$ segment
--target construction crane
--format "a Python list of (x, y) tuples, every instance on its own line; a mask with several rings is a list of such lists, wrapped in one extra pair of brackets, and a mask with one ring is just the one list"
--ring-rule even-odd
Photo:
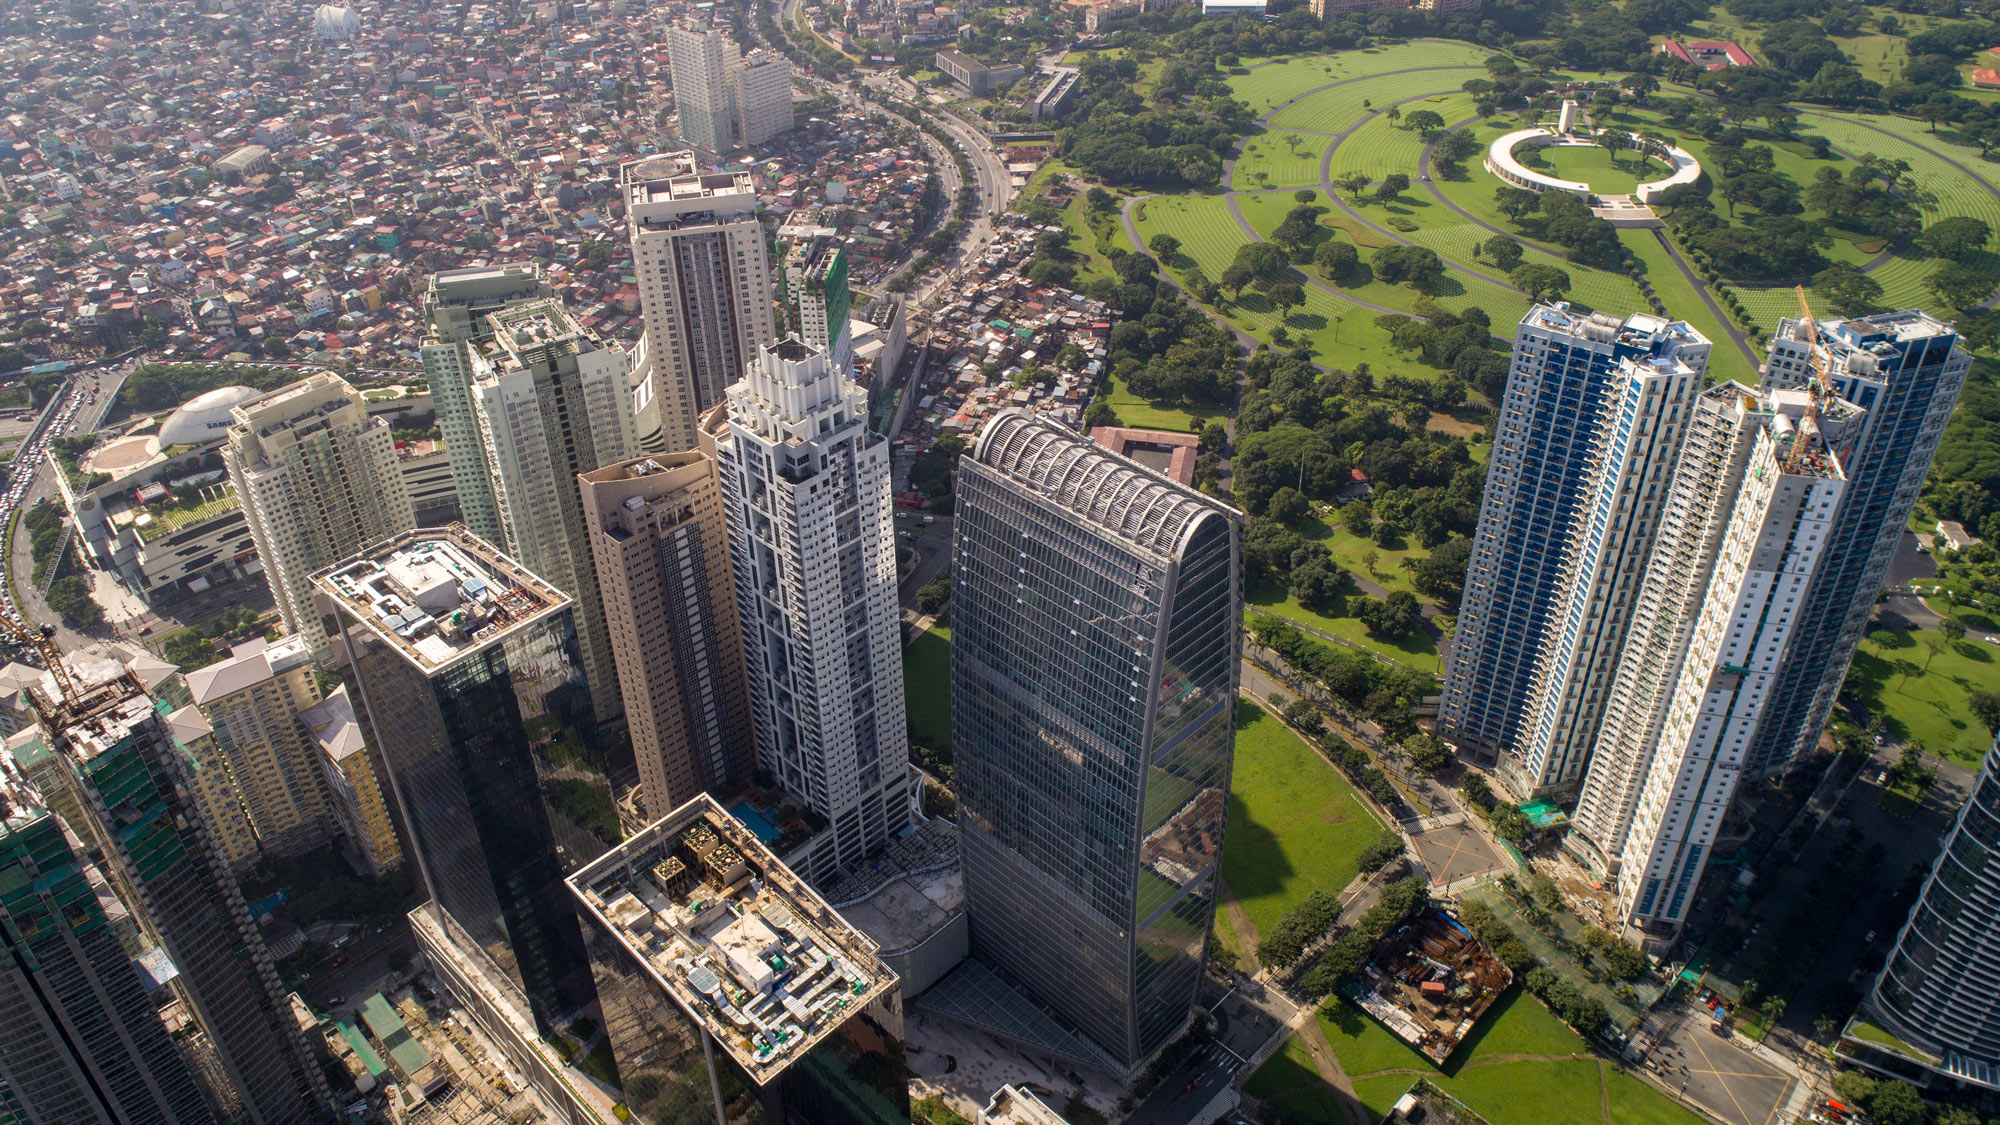
[(1797, 285), (1795, 289), (1800, 311), (1800, 335), (1808, 347), (1809, 367), (1812, 374), (1808, 389), (1809, 400), (1785, 458), (1782, 471), (1787, 474), (1795, 474), (1810, 451), (1811, 442), (1806, 438), (1809, 426), (1814, 435), (1818, 434), (1817, 416), (1822, 405), (1834, 397), (1827, 368), (1831, 358), (1820, 342), (1819, 329), (1810, 309), (1804, 285)]
[(55, 683), (62, 703), (71, 703), (80, 698), (81, 693), (65, 666), (61, 653), (54, 640), (55, 628), (48, 626), (37, 627), (18, 619), (18, 610), (0, 609), (0, 622), (14, 641), (36, 652), (44, 661)]

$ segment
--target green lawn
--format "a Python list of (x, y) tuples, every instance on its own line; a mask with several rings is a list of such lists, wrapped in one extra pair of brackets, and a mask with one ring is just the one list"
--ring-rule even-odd
[[(1283, 586), (1267, 582), (1250, 587), (1246, 592), (1246, 613), (1265, 612), (1327, 632), (1348, 642), (1348, 646), (1365, 651), (1425, 673), (1436, 674), (1441, 664), (1434, 643), (1427, 633), (1418, 630), (1406, 637), (1394, 640), (1372, 636), (1360, 621), (1351, 616), (1331, 617), (1303, 607)], [(1350, 583), (1347, 589), (1350, 602), (1364, 595)]]
[[(1354, 1086), (1357, 1097), (1377, 1120), (1418, 1077), (1425, 1077), (1495, 1125), (1543, 1125), (1591, 1122), (1600, 1125), (1697, 1125), (1702, 1119), (1612, 1064), (1590, 1057), (1586, 1043), (1538, 1002), (1517, 989), (1500, 999), (1442, 1071), (1345, 999), (1333, 998), (1318, 1014), (1319, 1027)], [(1299, 1108), (1332, 1103), (1334, 1095), (1319, 1080), (1302, 1043), (1296, 1039), (1255, 1074), (1246, 1088), (1252, 1094)], [(1607, 1095), (1610, 1111), (1608, 1124), (1602, 1107)]]
[(1628, 152), (1614, 156), (1601, 147), (1562, 146), (1539, 149), (1542, 164), (1538, 169), (1562, 179), (1587, 182), (1597, 194), (1631, 194), (1640, 183), (1666, 177), (1669, 173), (1661, 169), (1657, 162), (1648, 162), (1642, 181), (1637, 154)]
[(1132, 392), (1121, 380), (1111, 377), (1103, 400), (1112, 407), (1117, 425), (1132, 427), (1198, 434), (1208, 420), (1227, 419), (1228, 407), (1146, 399)]
[(1222, 873), (1252, 923), (1261, 934), (1316, 889), (1338, 894), (1357, 874), (1359, 854), (1384, 827), (1356, 795), (1349, 783), (1317, 753), (1261, 707), (1247, 702), (1239, 706), (1232, 787)]
[(948, 751), (951, 745), (950, 684), (950, 653), (951, 631), (946, 624), (933, 625), (910, 643), (904, 651), (903, 666), (907, 721), (912, 736), (932, 744), (939, 750)]
[(1967, 694), (1973, 690), (2000, 691), (2000, 647), (1969, 639), (1953, 644), (1945, 641), (1935, 656), (1929, 647), (1929, 638), (1944, 642), (1941, 634), (1928, 630), (1907, 632), (1879, 630), (1863, 639), (1845, 684), (1868, 713), (1881, 715), (1897, 736), (1922, 742), (1926, 749), (1976, 770), (1992, 742), (1991, 734), (1969, 713)]

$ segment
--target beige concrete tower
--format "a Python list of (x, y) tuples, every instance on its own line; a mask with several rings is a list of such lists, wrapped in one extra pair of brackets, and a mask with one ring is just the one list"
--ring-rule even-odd
[(741, 635), (720, 489), (713, 459), (698, 450), (613, 464), (580, 477), (585, 517), (649, 820), (707, 791), (728, 796), (748, 780), (754, 758)]
[(309, 733), (319, 753), (319, 765), (328, 788), (334, 814), (369, 869), (376, 875), (400, 866), (403, 859), (400, 841), (382, 787), (381, 775), (366, 742), (345, 684), (316, 705), (299, 713), (299, 719)]
[(704, 174), (694, 152), (680, 152), (627, 162), (620, 171), (645, 330), (632, 361), (633, 402), (642, 450), (656, 454), (694, 449), (698, 419), (723, 399), (726, 387), (740, 379), (760, 348), (776, 340), (772, 277), (753, 184), (748, 173)]
[(309, 650), (301, 637), (287, 637), (271, 645), (260, 639), (237, 646), (228, 659), (188, 673), (186, 679), (196, 707), (209, 726), (218, 764), (226, 769), (263, 855), (278, 857), (298, 855), (320, 847), (338, 830), (320, 775), (315, 750), (296, 714), (319, 703), (321, 696)]
[(313, 652), (324, 653), (327, 640), (312, 601), (311, 574), (368, 544), (415, 525), (413, 510), (398, 467), (388, 421), (368, 417), (362, 395), (336, 375), (322, 372), (235, 407), (222, 455), (243, 508), (259, 558), (287, 631), (304, 638)]

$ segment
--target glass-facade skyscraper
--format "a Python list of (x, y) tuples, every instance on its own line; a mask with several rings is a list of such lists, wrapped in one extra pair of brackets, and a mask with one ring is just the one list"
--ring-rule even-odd
[(619, 833), (599, 750), (568, 597), (460, 527), (410, 531), (318, 575), (319, 588), (335, 610), (373, 742), (382, 754), (438, 924), (457, 944), (495, 967), (543, 1028), (592, 1000), (593, 992), (580, 924), (562, 880), (566, 872), (602, 854)]
[(954, 572), (952, 712), (965, 892), (975, 958), (999, 969), (1123, 1067), (1135, 1067), (1179, 1031), (1196, 997), (1213, 914), (1232, 757), (1240, 639), (1238, 524), (1234, 510), (1026, 412), (1007, 411), (990, 423), (958, 469)]
[(68, 835), (4, 754), (0, 754), (0, 1045), (0, 1120), (15, 1125), (207, 1125), (216, 1119), (185, 1060), (179, 1054), (116, 931), (111, 911), (123, 909), (100, 900)]
[(1839, 1049), (1841, 1054), (1925, 1083), (1928, 1070), (1989, 1090), (2000, 1086), (2000, 994), (1993, 983), (2000, 978), (2000, 935), (1992, 921), (2000, 911), (2000, 745), (1988, 754), (1983, 770), (1935, 862), (1918, 901), (1864, 1004), (1863, 1015), (1890, 1034), (1855, 1035), (1851, 1026)]

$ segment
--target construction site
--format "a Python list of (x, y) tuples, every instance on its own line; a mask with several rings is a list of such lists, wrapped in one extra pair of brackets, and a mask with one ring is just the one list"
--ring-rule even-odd
[(1440, 908), (1423, 912), (1387, 936), (1364, 971), (1356, 1003), (1396, 1035), (1438, 1065), (1443, 1063), (1512, 982), (1512, 973), (1461, 924)]

